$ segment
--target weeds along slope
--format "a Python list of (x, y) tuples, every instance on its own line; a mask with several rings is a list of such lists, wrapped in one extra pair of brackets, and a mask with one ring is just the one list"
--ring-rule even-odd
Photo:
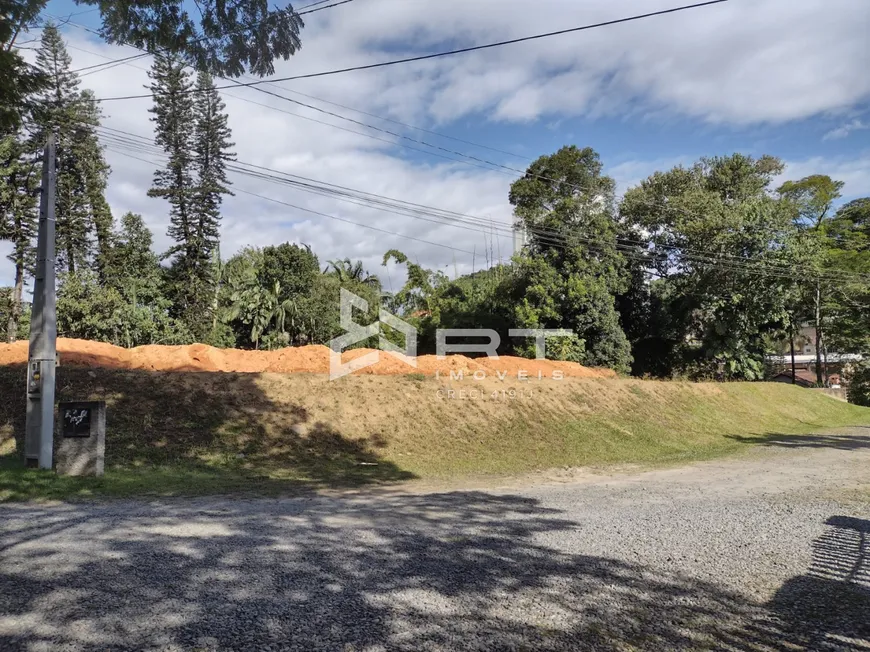
[[(779, 383), (702, 384), (609, 378), (574, 378), (519, 381), (516, 377), (454, 380), (423, 375), (349, 376), (333, 381), (319, 374), (164, 372), (63, 367), (58, 370), (58, 400), (105, 400), (108, 404), (107, 467), (111, 469), (179, 468), (233, 471), (321, 484), (397, 481), (409, 478), (519, 472), (563, 466), (593, 466), (626, 463), (654, 463), (703, 459), (732, 452), (772, 434), (799, 434), (834, 427), (870, 424), (870, 411), (803, 389)], [(0, 451), (11, 457), (23, 432), (25, 408), (25, 366), (0, 366)]]

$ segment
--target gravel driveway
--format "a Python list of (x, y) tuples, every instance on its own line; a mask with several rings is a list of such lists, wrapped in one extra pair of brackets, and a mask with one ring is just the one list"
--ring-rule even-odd
[(546, 484), (428, 493), (364, 492), (351, 495), (274, 499), (209, 499), (85, 504), (0, 506), (0, 650), (409, 650), (820, 650), (870, 649), (870, 466), (870, 428), (817, 437), (773, 439), (750, 456), (674, 470), (583, 478), (553, 473)]

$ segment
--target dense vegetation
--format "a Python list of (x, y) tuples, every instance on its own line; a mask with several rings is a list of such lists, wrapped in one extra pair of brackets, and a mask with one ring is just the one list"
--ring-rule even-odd
[[(550, 356), (642, 375), (760, 379), (765, 375), (764, 354), (810, 322), (819, 333), (818, 350), (870, 354), (870, 197), (838, 206), (842, 183), (817, 175), (775, 186), (785, 166), (775, 157), (736, 154), (702, 159), (694, 165), (655, 173), (619, 198), (594, 149), (567, 146), (534, 162), (509, 190), (516, 223), (526, 234), (527, 244), (510, 262), (455, 278), (419, 266), (398, 250), (385, 251), (383, 262), (407, 266), (407, 283), (395, 293), (386, 293), (377, 273), (350, 259), (323, 261), (306, 245), (287, 243), (243, 250), (224, 260), (220, 252), (221, 199), (232, 191), (226, 172), (233, 146), (223, 103), (208, 72), (193, 75), (171, 52), (157, 55), (151, 72), (155, 141), (168, 162), (155, 172), (149, 195), (166, 207), (173, 247), (157, 256), (152, 250), (152, 234), (139, 215), (113, 216), (104, 195), (109, 172), (99, 138), (100, 112), (89, 91), (83, 90), (57, 28), (45, 26), (35, 68), (21, 67), (19, 85), (3, 91), (17, 106), (0, 128), (0, 239), (12, 242), (13, 287), (0, 289), (0, 320), (7, 340), (26, 336), (28, 319), (23, 290), (33, 268), (39, 178), (38, 155), (49, 132), (58, 139), (58, 334), (124, 345), (203, 342), (225, 347), (264, 348), (327, 342), (340, 333), (338, 300), (342, 287), (368, 299), (371, 319), (383, 307), (418, 326), (420, 353), (434, 352), (437, 328), (492, 328), (502, 333), (502, 352), (531, 356), (534, 343), (507, 337), (510, 328), (567, 329), (577, 338), (555, 340), (547, 347)], [(110, 34), (119, 33), (109, 3), (101, 3)], [(247, 63), (266, 66), (264, 57)]]

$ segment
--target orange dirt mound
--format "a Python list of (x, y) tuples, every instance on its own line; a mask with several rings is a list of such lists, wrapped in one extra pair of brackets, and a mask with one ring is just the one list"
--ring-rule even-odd
[[(330, 349), (321, 345), (286, 348), (274, 351), (253, 351), (217, 348), (202, 344), (183, 346), (150, 345), (127, 349), (104, 343), (75, 339), (58, 338), (57, 346), (62, 365), (162, 371), (228, 372), (247, 373), (329, 373)], [(552, 378), (554, 371), (561, 371), (566, 377), (605, 378), (615, 377), (616, 373), (608, 369), (589, 368), (575, 363), (527, 359), (508, 356), (472, 359), (461, 355), (452, 355), (440, 360), (437, 356), (426, 355), (405, 361), (371, 349), (355, 349), (342, 353), (342, 363), (348, 363), (373, 353), (381, 353), (375, 363), (355, 371), (356, 375), (395, 375), (419, 373), (434, 376), (438, 372), (446, 378), (461, 371), (467, 376), (480, 371), (491, 377), (498, 375), (514, 378), (522, 371), (532, 378)], [(0, 344), (0, 365), (24, 364), (28, 356), (28, 342), (21, 341), (11, 344)]]

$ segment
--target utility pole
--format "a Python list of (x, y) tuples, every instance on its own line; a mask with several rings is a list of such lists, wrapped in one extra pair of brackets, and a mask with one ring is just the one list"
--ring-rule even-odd
[(56, 152), (54, 135), (50, 134), (43, 156), (40, 214), (38, 230), (37, 255), (30, 336), (27, 383), (27, 406), (25, 440), (26, 466), (50, 470), (53, 465), (54, 407), (55, 391), (56, 337), (55, 237)]

